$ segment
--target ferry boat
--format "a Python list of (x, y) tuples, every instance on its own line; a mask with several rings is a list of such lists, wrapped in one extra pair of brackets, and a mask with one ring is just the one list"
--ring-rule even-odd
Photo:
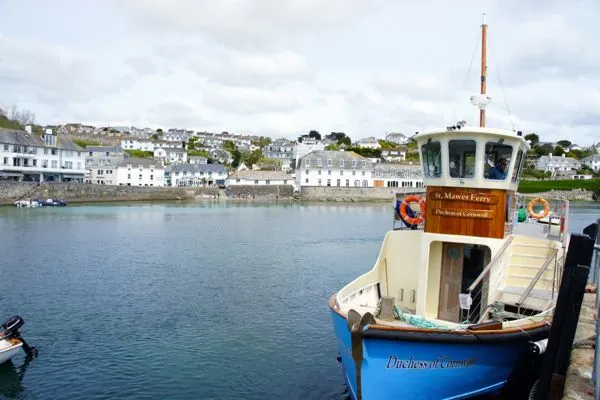
[[(516, 217), (516, 205), (527, 205), (531, 210), (541, 201), (555, 201), (551, 199), (535, 199), (516, 193), (529, 145), (518, 131), (485, 128), (485, 112), (490, 100), (486, 93), (485, 45), (487, 29), (484, 13), (482, 43), (481, 94), (470, 99), (479, 109), (479, 127), (469, 127), (462, 121), (453, 126), (416, 134), (426, 191), (419, 193), (397, 193), (394, 208), (394, 225), (386, 234), (374, 266), (330, 297), (329, 305), (344, 375), (350, 396), (355, 400), (388, 399), (461, 399), (503, 390), (512, 378), (519, 364), (533, 347), (543, 348), (549, 334), (568, 242), (568, 201), (560, 201), (553, 207), (560, 219), (559, 225), (523, 222)], [(540, 219), (548, 216), (544, 211), (531, 215)]]

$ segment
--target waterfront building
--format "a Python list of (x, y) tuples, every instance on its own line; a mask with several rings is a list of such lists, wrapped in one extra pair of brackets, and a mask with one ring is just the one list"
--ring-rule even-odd
[(85, 161), (86, 170), (85, 183), (96, 184), (117, 185), (117, 167), (122, 162), (125, 157), (124, 150), (118, 146), (88, 146), (85, 150), (86, 154)]
[(283, 170), (288, 170), (292, 168), (293, 160), (294, 155), (295, 143), (283, 138), (276, 140), (270, 144), (263, 146), (263, 153), (265, 158), (277, 159), (281, 162), (281, 166)]
[(399, 145), (404, 145), (410, 142), (410, 139), (405, 135), (401, 133), (388, 133), (385, 137), (385, 141), (390, 142)]
[(282, 171), (252, 170), (242, 170), (232, 173), (227, 180), (227, 186), (244, 185), (293, 185), (294, 179), (292, 176)]
[(84, 150), (69, 140), (57, 136), (49, 129), (41, 136), (32, 132), (29, 126), (24, 130), (17, 130), (0, 128), (0, 179), (5, 180), (43, 182), (47, 181), (62, 182), (83, 182), (85, 174), (85, 161)]
[(223, 164), (177, 164), (170, 167), (170, 178), (171, 186), (178, 187), (196, 187), (210, 185), (224, 186), (227, 178), (227, 172)]
[(300, 159), (298, 167), (296, 169), (296, 179), (297, 187), (308, 186), (329, 186), (362, 187), (372, 187), (372, 172), (373, 168), (370, 160), (353, 152), (343, 151), (313, 151)]
[(554, 177), (557, 173), (574, 170), (577, 170), (581, 168), (581, 163), (580, 161), (570, 157), (567, 157), (563, 152), (562, 156), (554, 156), (550, 153), (549, 155), (545, 156), (540, 156), (535, 162), (535, 169), (545, 171), (550, 171)]
[(415, 165), (411, 164), (385, 163), (379, 163), (374, 166), (373, 173), (373, 187), (380, 187), (403, 188), (422, 188), (423, 184), (422, 169), (420, 164)]
[(182, 148), (155, 147), (153, 154), (154, 158), (160, 161), (164, 164), (167, 163), (172, 164), (187, 163), (187, 152)]
[(206, 164), (208, 163), (208, 159), (206, 157), (198, 156), (189, 156), (188, 159), (188, 163), (193, 164)]
[(381, 146), (378, 141), (375, 137), (369, 137), (361, 139), (355, 144), (358, 146), (365, 148), (377, 149), (381, 148)]
[(308, 154), (314, 151), (323, 151), (325, 148), (325, 144), (312, 138), (304, 138), (302, 142), (298, 143), (294, 146), (293, 167), (298, 168), (300, 164), (299, 165), (299, 160)]
[(590, 168), (595, 171), (600, 171), (600, 156), (599, 154), (596, 154), (592, 155), (582, 159), (581, 162), (584, 165)]
[(118, 185), (129, 186), (164, 186), (164, 166), (157, 160), (146, 158), (141, 158), (131, 157), (129, 158), (125, 158), (117, 165), (117, 179)]

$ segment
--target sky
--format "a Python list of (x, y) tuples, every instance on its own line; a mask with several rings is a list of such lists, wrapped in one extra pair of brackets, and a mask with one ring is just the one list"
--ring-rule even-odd
[(481, 13), (488, 13), (488, 95), (492, 98), (486, 126), (537, 133), (545, 142), (566, 139), (584, 146), (600, 141), (600, 28), (593, 17), (600, 14), (600, 3), (595, 0), (437, 0), (421, 1), (395, 0), (41, 0), (0, 0), (0, 106), (31, 110), (40, 124), (80, 122), (97, 126), (124, 126), (177, 128), (294, 138), (314, 129), (324, 133), (343, 131), (355, 140), (369, 136), (382, 138), (389, 132), (413, 133), (465, 120), (468, 125), (478, 125), (478, 110), (470, 104), (469, 97), (480, 92)]

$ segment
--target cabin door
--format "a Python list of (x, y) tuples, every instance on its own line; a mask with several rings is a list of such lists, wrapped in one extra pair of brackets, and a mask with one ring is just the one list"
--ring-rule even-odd
[(452, 322), (460, 322), (460, 318), (459, 295), (461, 292), (463, 273), (464, 245), (457, 243), (443, 243), (442, 250), (441, 276), (440, 287), (438, 313), (438, 318), (444, 320)]

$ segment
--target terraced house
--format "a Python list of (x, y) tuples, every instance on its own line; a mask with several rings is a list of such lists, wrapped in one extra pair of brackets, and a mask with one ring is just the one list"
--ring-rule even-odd
[(56, 136), (51, 130), (47, 130), (42, 136), (32, 133), (29, 126), (26, 130), (0, 129), (0, 180), (47, 182), (45, 181), (63, 182), (75, 181), (83, 182), (86, 171), (84, 150), (70, 141)]
[(297, 188), (304, 186), (329, 186), (362, 187), (372, 187), (372, 165), (370, 160), (353, 152), (339, 151), (314, 151), (301, 158), (296, 171), (296, 178)]

